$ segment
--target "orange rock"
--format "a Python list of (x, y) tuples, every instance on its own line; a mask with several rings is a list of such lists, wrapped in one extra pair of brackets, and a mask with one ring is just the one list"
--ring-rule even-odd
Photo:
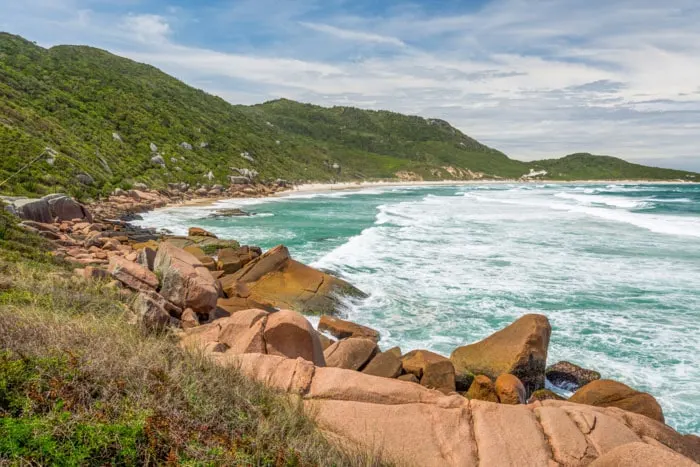
[(640, 442), (626, 444), (618, 447), (598, 458), (590, 464), (590, 467), (657, 467), (661, 466), (688, 467), (698, 466), (695, 462), (667, 448), (660, 446), (653, 446)]
[(663, 423), (664, 417), (662, 409), (654, 397), (649, 394), (637, 391), (621, 383), (611, 380), (596, 380), (584, 386), (574, 393), (569, 400), (571, 402), (603, 407), (617, 407), (627, 411), (641, 414)]
[(435, 353), (425, 350), (414, 350), (405, 355), (401, 358), (403, 369), (406, 373), (411, 373), (418, 377), (421, 385), (448, 393), (455, 391), (455, 370), (452, 362), (448, 359)]
[(110, 258), (108, 272), (115, 278), (131, 289), (139, 291), (154, 290), (158, 287), (159, 283), (158, 277), (152, 272), (138, 264), (116, 256)]
[(268, 315), (263, 336), (265, 341), (267, 354), (282, 356), (295, 359), (299, 357), (309, 361), (318, 366), (325, 366), (324, 353), (318, 336), (312, 325), (301, 314), (288, 310), (282, 310)]
[(522, 383), (516, 376), (509, 374), (502, 374), (495, 380), (495, 390), (501, 404), (507, 404), (515, 405), (519, 404), (525, 404), (527, 400), (526, 397), (526, 392)]
[(492, 402), (499, 402), (498, 396), (496, 393), (495, 386), (489, 377), (484, 375), (477, 375), (475, 378), (466, 394), (468, 399)]
[(326, 331), (338, 339), (343, 339), (351, 337), (363, 337), (371, 339), (378, 343), (380, 337), (379, 332), (371, 328), (348, 321), (326, 315), (322, 315), (320, 319), (318, 327), (319, 331)]
[(360, 370), (369, 362), (378, 351), (377, 343), (372, 340), (364, 338), (351, 338), (339, 341), (333, 344), (324, 352), (326, 364), (331, 367), (355, 370)]
[(396, 378), (401, 374), (402, 368), (402, 364), (401, 359), (391, 352), (384, 352), (376, 355), (366, 366), (362, 371), (363, 373), (371, 375), (389, 378)]
[(507, 327), (493, 334), (482, 341), (455, 349), (450, 358), (458, 372), (468, 372), (485, 375), (492, 379), (496, 379), (500, 374), (509, 373), (515, 375), (521, 380), (527, 391), (528, 395), (536, 390), (544, 388), (546, 360), (551, 327), (546, 317), (542, 315), (529, 314), (523, 316)]
[(210, 232), (201, 228), (197, 227), (191, 227), (188, 232), (188, 236), (202, 236), (207, 237), (218, 238), (217, 236)]

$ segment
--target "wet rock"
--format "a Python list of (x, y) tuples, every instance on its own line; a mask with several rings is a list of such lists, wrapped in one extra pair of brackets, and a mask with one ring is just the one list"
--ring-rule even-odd
[(319, 330), (327, 332), (338, 339), (343, 339), (351, 337), (363, 337), (371, 339), (378, 343), (380, 337), (379, 332), (371, 328), (338, 318), (326, 315), (323, 315), (320, 319), (318, 327)]
[(568, 390), (573, 391), (593, 381), (600, 379), (601, 375), (595, 371), (586, 369), (572, 363), (565, 361), (561, 361), (553, 365), (548, 366), (545, 373), (547, 379), (555, 386)]
[(494, 379), (502, 374), (507, 373), (517, 376), (524, 384), (529, 395), (536, 390), (544, 388), (546, 361), (551, 327), (546, 317), (542, 315), (530, 314), (523, 316), (507, 327), (493, 334), (482, 341), (455, 349), (450, 358), (459, 373), (466, 371), (476, 374), (482, 374)]

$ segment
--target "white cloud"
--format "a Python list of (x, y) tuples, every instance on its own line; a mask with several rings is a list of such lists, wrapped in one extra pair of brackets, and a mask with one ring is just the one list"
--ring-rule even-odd
[(363, 31), (345, 29), (325, 24), (306, 22), (300, 22), (299, 24), (309, 29), (336, 37), (341, 39), (353, 41), (388, 44), (400, 47), (405, 47), (406, 45), (403, 41), (397, 38)]
[(148, 14), (141, 14), (139, 15), (130, 15), (123, 19), (121, 24), (121, 28), (125, 33), (130, 35), (139, 42), (150, 44), (154, 44), (165, 43), (172, 31), (167, 19), (160, 15)]

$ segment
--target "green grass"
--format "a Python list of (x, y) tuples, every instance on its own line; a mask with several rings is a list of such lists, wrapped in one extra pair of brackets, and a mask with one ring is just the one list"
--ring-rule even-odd
[[(329, 445), (303, 411), (298, 401), (268, 389), (248, 379), (234, 369), (219, 368), (204, 357), (180, 350), (177, 337), (170, 332), (150, 333), (128, 323), (132, 294), (113, 289), (100, 282), (86, 282), (73, 276), (69, 266), (55, 263), (41, 238), (18, 230), (14, 221), (3, 213), (0, 218), (9, 221), (4, 240), (0, 240), (0, 465), (373, 465), (373, 460), (365, 456), (342, 452)], [(16, 241), (21, 234), (25, 241)]]

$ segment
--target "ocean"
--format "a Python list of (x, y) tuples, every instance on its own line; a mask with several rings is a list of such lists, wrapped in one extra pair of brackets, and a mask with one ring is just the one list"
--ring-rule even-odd
[[(208, 207), (175, 207), (147, 213), (139, 225), (163, 228), (184, 235), (189, 226), (201, 226), (223, 237), (267, 248), (284, 243), (296, 259), (336, 273), (371, 295), (366, 300), (347, 304), (347, 318), (381, 331), (383, 349), (399, 344), (404, 352), (422, 347), (449, 356), (453, 348), (480, 340), (529, 312), (547, 315), (553, 328), (548, 361), (568, 360), (656, 396), (663, 408), (667, 423), (683, 433), (700, 433), (700, 185), (595, 184), (475, 184), (471, 185), (386, 187), (322, 193), (298, 193), (279, 198), (223, 201)], [(209, 219), (213, 210), (237, 206), (256, 215), (248, 217)]]

